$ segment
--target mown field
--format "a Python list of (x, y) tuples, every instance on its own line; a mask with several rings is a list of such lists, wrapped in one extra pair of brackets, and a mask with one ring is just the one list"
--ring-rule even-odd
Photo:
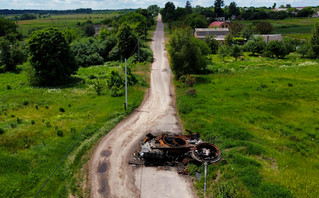
[[(64, 87), (55, 88), (35, 87), (29, 86), (27, 80), (25, 72), (17, 73), (0, 73), (0, 102), (1, 106), (0, 113), (0, 128), (4, 130), (0, 140), (0, 197), (33, 197), (40, 188), (80, 134), (85, 129), (74, 149), (43, 190), (39, 197), (67, 197), (69, 192), (76, 193), (78, 182), (76, 176), (85, 160), (81, 159), (84, 153), (90, 148), (104, 135), (141, 103), (147, 86), (147, 78), (149, 63), (135, 65), (133, 70), (138, 76), (138, 84), (128, 89), (129, 97), (129, 109), (125, 112), (123, 104), (125, 100), (124, 96), (118, 97), (112, 97), (108, 95), (108, 89), (104, 88), (101, 96), (98, 96), (93, 88), (96, 77), (105, 81), (105, 76), (112, 67), (118, 67), (120, 63), (116, 62), (109, 62), (104, 65), (81, 68), (73, 78), (77, 78), (77, 83)], [(97, 113), (88, 127), (86, 127), (92, 117)]]
[[(273, 29), (272, 33), (277, 34), (281, 34), (288, 37), (292, 38), (303, 39), (309, 39), (311, 36), (312, 30), (314, 26), (315, 23), (319, 23), (319, 18), (286, 18), (288, 19), (280, 20), (264, 20), (269, 22), (273, 25)], [(247, 25), (252, 23), (252, 21), (241, 21), (241, 23), (243, 23)]]
[[(299, 55), (291, 54), (286, 58), (281, 60), (250, 56), (246, 53), (243, 61), (236, 61), (229, 57), (225, 63), (216, 55), (210, 55), (213, 62), (209, 67), (211, 74), (205, 75), (196, 75), (197, 81), (193, 87), (188, 87), (182, 83), (175, 80), (177, 107), (182, 122), (183, 128), (199, 132), (204, 140), (211, 141), (217, 135), (216, 145), (220, 147), (224, 160), (216, 165), (210, 165), (208, 172), (208, 188), (207, 197), (317, 197), (319, 193), (319, 110), (319, 63), (314, 60), (301, 59)], [(203, 178), (195, 184), (199, 195), (203, 195)], [(191, 171), (194, 176), (195, 170), (200, 170), (203, 174), (203, 168), (191, 164)]]

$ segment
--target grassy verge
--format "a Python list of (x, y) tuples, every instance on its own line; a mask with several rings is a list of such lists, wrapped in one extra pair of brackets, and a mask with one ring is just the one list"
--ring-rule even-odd
[(28, 85), (25, 73), (6, 73), (0, 74), (0, 90), (1, 94), (0, 101), (1, 106), (0, 113), (0, 127), (4, 133), (0, 135), (0, 197), (33, 197), (41, 187), (75, 140), (85, 127), (102, 102), (106, 102), (100, 108), (98, 113), (84, 132), (71, 154), (58, 170), (43, 190), (39, 197), (67, 197), (69, 189), (74, 193), (76, 189), (73, 175), (81, 168), (81, 156), (97, 141), (140, 104), (143, 99), (148, 82), (146, 78), (150, 62), (136, 65), (133, 70), (138, 76), (139, 81), (137, 85), (129, 88), (129, 110), (125, 112), (123, 107), (124, 97), (113, 97), (107, 96), (108, 90), (104, 90), (101, 96), (97, 95), (93, 88), (94, 80), (92, 76), (103, 78), (111, 67), (119, 65), (119, 63), (81, 68), (74, 77), (80, 79), (79, 83), (68, 87), (60, 88), (50, 88), (32, 87)]
[[(213, 74), (196, 76), (197, 82), (193, 87), (189, 87), (175, 80), (176, 92), (176, 102), (179, 114), (184, 128), (199, 132), (204, 140), (209, 141), (218, 136), (216, 143), (222, 150), (225, 161), (218, 164), (209, 166), (207, 197), (317, 197), (319, 187), (319, 122), (318, 115), (319, 111), (318, 100), (319, 81), (318, 62), (311, 60), (302, 59), (297, 55), (291, 54), (288, 58), (280, 60), (249, 56), (245, 53), (245, 61), (235, 61), (229, 58), (225, 63), (216, 55), (210, 56), (214, 63), (209, 67)], [(203, 178), (194, 185), (202, 196)], [(192, 175), (197, 170), (203, 171), (203, 167), (191, 166)]]

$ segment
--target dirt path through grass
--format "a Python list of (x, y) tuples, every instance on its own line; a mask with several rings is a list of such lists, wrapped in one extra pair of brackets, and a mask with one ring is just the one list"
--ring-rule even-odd
[(146, 98), (140, 107), (128, 118), (120, 123), (102, 139), (96, 148), (91, 159), (89, 167), (91, 194), (92, 197), (150, 197), (154, 198), (159, 197), (169, 197), (174, 198), (181, 197), (186, 198), (195, 197), (192, 187), (192, 183), (188, 177), (179, 175), (172, 167), (170, 171), (155, 167), (141, 167), (137, 168), (128, 165), (128, 161), (132, 153), (137, 149), (140, 142), (147, 133), (151, 132), (155, 134), (167, 131), (178, 133), (182, 132), (177, 116), (174, 101), (174, 94), (171, 82), (171, 73), (165, 51), (164, 26), (161, 20), (161, 16), (158, 16), (157, 25), (152, 44), (155, 60), (152, 65), (151, 78), (151, 87)]

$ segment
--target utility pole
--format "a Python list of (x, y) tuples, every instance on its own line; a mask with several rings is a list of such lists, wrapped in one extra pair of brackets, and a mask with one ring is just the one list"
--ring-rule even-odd
[(138, 62), (140, 62), (140, 36), (138, 39)]
[(127, 108), (127, 104), (128, 106), (127, 102), (128, 104), (127, 99), (127, 60), (125, 57), (125, 111)]

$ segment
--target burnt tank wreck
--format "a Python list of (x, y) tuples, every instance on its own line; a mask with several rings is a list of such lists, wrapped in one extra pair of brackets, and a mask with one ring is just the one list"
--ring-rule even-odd
[[(204, 194), (206, 191), (206, 183), (207, 169), (208, 165), (216, 163), (222, 159), (221, 150), (213, 143), (208, 143), (203, 141), (198, 133), (194, 133), (187, 130), (190, 134), (189, 135), (177, 134), (166, 132), (160, 135), (156, 136), (150, 133), (146, 135), (146, 136), (139, 146), (139, 149), (133, 154), (131, 159), (129, 160), (129, 164), (134, 165), (157, 166), (186, 166), (190, 162), (199, 163), (204, 164), (204, 173), (205, 177), (204, 190)], [(184, 170), (179, 172), (182, 174), (188, 174), (188, 171), (184, 169)]]
[(137, 165), (155, 166), (162, 165), (167, 165), (172, 166), (181, 164), (187, 165), (190, 161), (194, 161), (200, 163), (205, 163), (210, 164), (217, 163), (221, 158), (221, 152), (217, 146), (213, 143), (209, 143), (203, 142), (198, 133), (194, 133), (190, 132), (190, 135), (174, 134), (166, 132), (158, 136), (151, 134), (152, 133), (147, 134), (145, 138), (139, 147), (138, 151), (134, 153), (133, 158), (129, 162), (130, 164)]

